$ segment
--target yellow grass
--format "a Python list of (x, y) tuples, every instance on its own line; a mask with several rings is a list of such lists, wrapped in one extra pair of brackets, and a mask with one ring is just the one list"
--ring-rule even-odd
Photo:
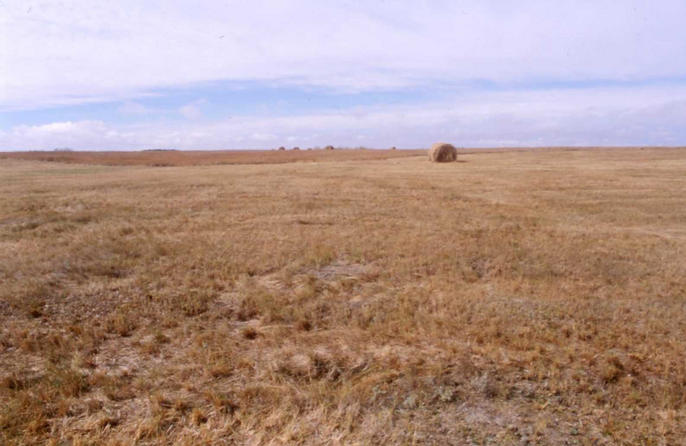
[(310, 150), (286, 150), (268, 151), (262, 150), (226, 151), (143, 151), (121, 152), (41, 151), (0, 153), (0, 158), (86, 164), (113, 165), (144, 165), (158, 167), (200, 165), (227, 164), (274, 164), (295, 162), (322, 161), (376, 160), (411, 156), (423, 154), (424, 150), (403, 150), (397, 151), (387, 150), (351, 149), (330, 151), (322, 149), (312, 149)]
[(0, 159), (0, 444), (441, 444), (680, 444), (686, 435), (686, 150), (672, 149), (567, 150), (460, 154), (460, 163), (433, 164), (424, 155), (392, 159), (280, 164), (166, 167), (80, 165)]

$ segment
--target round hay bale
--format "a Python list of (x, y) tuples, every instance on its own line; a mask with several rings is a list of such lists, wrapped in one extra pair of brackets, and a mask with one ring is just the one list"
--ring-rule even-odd
[(291, 150), (298, 151), (301, 149), (297, 146), (296, 146)]
[(397, 149), (396, 146), (393, 146), (389, 149), (392, 150), (396, 150)]
[(331, 145), (327, 145), (326, 147), (325, 145), (325, 150), (334, 150), (334, 147)]
[(282, 146), (278, 148), (279, 151), (283, 151), (286, 150), (285, 147)]
[(453, 145), (446, 143), (436, 143), (431, 146), (428, 153), (430, 161), (435, 162), (451, 162), (456, 161), (457, 157), (457, 149)]

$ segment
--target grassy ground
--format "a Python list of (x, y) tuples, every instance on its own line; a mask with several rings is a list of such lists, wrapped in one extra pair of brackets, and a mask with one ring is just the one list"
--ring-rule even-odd
[(359, 149), (331, 150), (316, 149), (308, 150), (265, 151), (248, 150), (244, 151), (142, 151), (120, 152), (44, 151), (16, 152), (0, 153), (0, 158), (84, 164), (94, 164), (116, 166), (128, 166), (137, 165), (159, 167), (201, 165), (250, 164), (277, 164), (294, 162), (317, 161), (376, 160), (413, 156), (426, 153), (422, 150), (381, 150)]
[(458, 163), (431, 164), (423, 156), (377, 160), (230, 166), (114, 167), (0, 159), (0, 444), (201, 444), (646, 444), (682, 444), (686, 430), (686, 149), (617, 150), (503, 152), (463, 155)]

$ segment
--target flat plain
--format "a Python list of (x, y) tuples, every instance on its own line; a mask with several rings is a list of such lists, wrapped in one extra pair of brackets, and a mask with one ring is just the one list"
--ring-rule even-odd
[(0, 158), (34, 160), (67, 163), (129, 166), (140, 165), (158, 167), (201, 165), (252, 164), (275, 164), (310, 161), (376, 160), (424, 154), (424, 150), (375, 150), (360, 148), (362, 149), (328, 150), (319, 149), (283, 150), (228, 150), (206, 151), (151, 150), (137, 151), (93, 151), (89, 152), (77, 151), (45, 151), (11, 152), (0, 153)]
[(76, 159), (68, 163), (0, 158), (0, 444), (502, 444), (681, 445), (686, 430), (686, 149), (668, 148), (560, 149), (461, 153), (457, 163), (433, 164), (420, 152), (393, 151), (356, 157), (353, 151), (315, 151), (316, 158), (276, 164), (294, 153), (259, 153), (260, 160), (243, 164), (163, 161), (165, 156), (198, 157), (160, 152), (154, 163)]

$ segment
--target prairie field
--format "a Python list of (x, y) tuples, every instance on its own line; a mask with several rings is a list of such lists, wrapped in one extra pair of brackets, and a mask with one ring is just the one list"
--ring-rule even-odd
[(374, 150), (362, 148), (358, 149), (332, 150), (315, 149), (285, 150), (233, 150), (199, 151), (157, 150), (123, 152), (119, 151), (44, 151), (12, 152), (0, 153), (0, 158), (19, 159), (68, 163), (129, 166), (138, 165), (160, 167), (198, 165), (253, 164), (275, 164), (308, 161), (376, 160), (400, 157), (414, 156), (424, 154), (424, 150)]
[(686, 148), (610, 149), (461, 152), (457, 163), (429, 163), (423, 151), (293, 151), (240, 155), (237, 162), (174, 152), (149, 152), (147, 161), (135, 162), (113, 154), (78, 159), (78, 153), (46, 154), (71, 158), (0, 159), (0, 444), (100, 445), (235, 444), (678, 445), (686, 439)]

